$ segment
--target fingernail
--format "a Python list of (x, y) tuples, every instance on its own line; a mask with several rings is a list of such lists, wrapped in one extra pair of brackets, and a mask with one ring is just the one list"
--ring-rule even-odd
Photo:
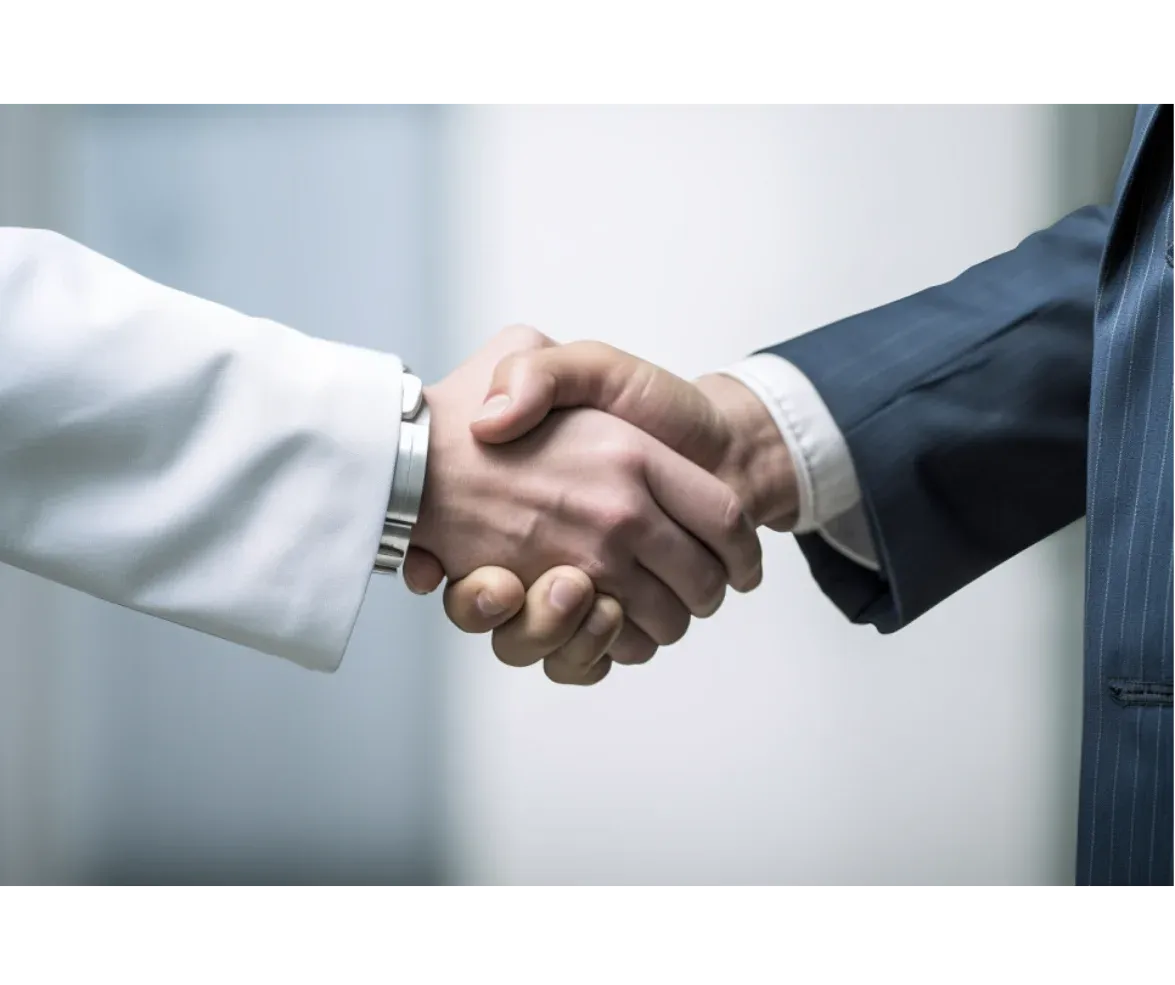
[(566, 613), (576, 608), (583, 599), (583, 587), (568, 578), (557, 578), (551, 587), (549, 594), (550, 602), (558, 611)]
[(482, 591), (477, 596), (476, 601), (476, 605), (480, 613), (487, 617), (491, 617), (499, 615), (507, 608), (487, 591)]
[(487, 399), (484, 404), (477, 420), (486, 420), (495, 418), (499, 416), (508, 408), (511, 403), (511, 398), (505, 394), (497, 394)]
[(598, 604), (593, 609), (585, 625), (588, 633), (598, 637), (606, 635), (613, 629), (614, 623), (603, 606)]

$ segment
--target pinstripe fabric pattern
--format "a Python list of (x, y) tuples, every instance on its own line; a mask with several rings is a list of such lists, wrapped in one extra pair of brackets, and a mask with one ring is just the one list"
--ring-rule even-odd
[(819, 584), (849, 618), (893, 632), (1001, 562), (1081, 515), (1087, 514), (1085, 710), (1076, 880), (1080, 883), (1172, 884), (1172, 457), (1172, 113), (1165, 107), (1140, 107), (1112, 211), (1085, 208), (944, 285), (831, 325), (770, 349), (799, 367), (821, 394), (849, 446), (882, 571), (875, 574), (838, 553), (816, 535), (796, 537)]
[(1171, 476), (1172, 374), (1172, 279), (1167, 257), (1172, 231), (1171, 108), (1162, 111), (1143, 118), (1133, 170), (1124, 187), (1104, 262), (1096, 314), (1087, 501), (1086, 702), (1077, 880), (1090, 884), (1172, 882), (1171, 706), (1123, 702), (1115, 682), (1171, 684), (1172, 481)]

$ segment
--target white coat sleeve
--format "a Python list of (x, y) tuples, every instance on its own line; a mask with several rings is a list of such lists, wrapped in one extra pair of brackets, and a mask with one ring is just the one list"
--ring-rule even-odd
[(332, 671), (340, 663), (372, 571), (398, 445), (402, 367), (397, 357), (313, 338), (160, 285), (60, 235), (38, 230), (4, 228), (0, 230), (0, 560), (101, 598), (321, 670)]

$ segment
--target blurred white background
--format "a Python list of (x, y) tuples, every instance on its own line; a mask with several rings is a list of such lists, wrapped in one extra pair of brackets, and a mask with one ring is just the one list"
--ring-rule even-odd
[[(486, 639), (464, 637), (443, 624), (438, 607), (383, 581), (370, 590), (356, 638), (339, 673), (330, 679), (90, 600), (11, 570), (0, 574), (0, 880), (16, 882), (1071, 883), (1080, 724), (1081, 531), (1078, 526), (1025, 553), (892, 638), (846, 624), (812, 584), (791, 538), (767, 533), (765, 581), (643, 668), (617, 668), (601, 687), (574, 691), (496, 664)], [(0, 107), (0, 223), (53, 226), (162, 281), (325, 336), (397, 351), (433, 379), (510, 321), (528, 321), (559, 339), (602, 338), (687, 376), (718, 367), (760, 347), (948, 278), (1079, 205), (1107, 199), (1130, 127), (1131, 107), (966, 107), (725, 108), (51, 109)]]

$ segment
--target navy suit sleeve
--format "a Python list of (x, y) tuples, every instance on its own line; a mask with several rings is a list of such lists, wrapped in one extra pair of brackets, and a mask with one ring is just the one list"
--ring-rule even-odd
[(788, 359), (805, 373), (826, 401), (850, 448), (882, 569), (878, 574), (853, 563), (813, 534), (797, 537), (819, 586), (850, 619), (892, 633), (988, 570), (1084, 514), (1088, 415), (1098, 270), (1110, 220), (1106, 209), (1088, 206), (1029, 238), (1012, 251), (973, 267), (954, 280), (880, 308), (838, 322), (767, 350)]

